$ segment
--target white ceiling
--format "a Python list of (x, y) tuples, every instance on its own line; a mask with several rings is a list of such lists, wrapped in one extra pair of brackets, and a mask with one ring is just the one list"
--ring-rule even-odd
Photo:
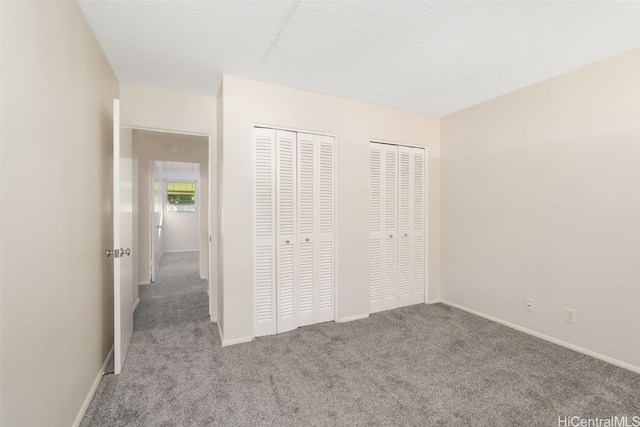
[(79, 0), (80, 6), (120, 81), (171, 90), (216, 95), (223, 73), (350, 99), (438, 116), (445, 115), (611, 56), (640, 46), (640, 2), (530, 1), (412, 1), (109, 1)]

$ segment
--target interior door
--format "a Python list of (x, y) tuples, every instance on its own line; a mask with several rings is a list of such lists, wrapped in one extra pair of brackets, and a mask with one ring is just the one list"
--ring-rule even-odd
[(163, 186), (161, 166), (158, 162), (150, 161), (151, 197), (150, 203), (153, 208), (151, 211), (151, 257), (151, 281), (155, 281), (158, 275), (160, 259), (163, 253), (163, 235), (162, 233), (164, 208), (163, 199)]
[(133, 175), (132, 152), (132, 129), (122, 127), (122, 116), (120, 108), (120, 101), (115, 99), (113, 105), (113, 249), (111, 253), (113, 257), (114, 297), (114, 374), (119, 374), (123, 366), (129, 344), (133, 334), (133, 307), (134, 303), (133, 278), (133, 265), (131, 256), (133, 220)]

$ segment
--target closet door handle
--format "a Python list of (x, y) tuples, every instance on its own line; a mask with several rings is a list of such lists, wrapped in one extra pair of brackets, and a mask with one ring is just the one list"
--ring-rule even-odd
[(285, 243), (288, 244), (289, 244), (289, 240), (286, 240)]
[(306, 238), (307, 243), (309, 240), (309, 238)]
[(404, 237), (407, 237), (409, 235), (406, 233), (405, 232)]
[(391, 238), (393, 238), (393, 235), (391, 234), (388, 236)]

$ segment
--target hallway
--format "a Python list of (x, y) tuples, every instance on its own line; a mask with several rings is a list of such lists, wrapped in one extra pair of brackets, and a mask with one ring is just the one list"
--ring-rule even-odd
[(216, 324), (209, 323), (207, 287), (207, 282), (199, 278), (198, 265), (198, 251), (193, 252), (167, 253), (162, 256), (157, 282), (139, 288), (140, 302), (134, 316), (134, 332), (122, 372), (119, 376), (109, 375), (104, 376), (80, 426), (149, 425), (174, 425), (172, 420), (181, 419), (186, 420), (201, 402), (182, 402), (180, 398), (187, 391), (191, 394), (199, 385), (206, 389), (208, 384), (203, 384), (208, 372), (219, 367), (214, 357), (213, 348), (221, 349)]

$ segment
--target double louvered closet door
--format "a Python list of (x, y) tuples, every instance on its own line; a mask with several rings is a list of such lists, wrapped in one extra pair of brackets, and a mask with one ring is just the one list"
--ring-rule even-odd
[(378, 143), (371, 143), (370, 152), (370, 309), (372, 313), (404, 306), (425, 302), (425, 228), (425, 149)]
[(254, 132), (254, 299), (254, 335), (259, 336), (285, 332), (302, 326), (334, 320), (334, 235), (335, 231), (334, 214), (334, 137), (255, 127)]

